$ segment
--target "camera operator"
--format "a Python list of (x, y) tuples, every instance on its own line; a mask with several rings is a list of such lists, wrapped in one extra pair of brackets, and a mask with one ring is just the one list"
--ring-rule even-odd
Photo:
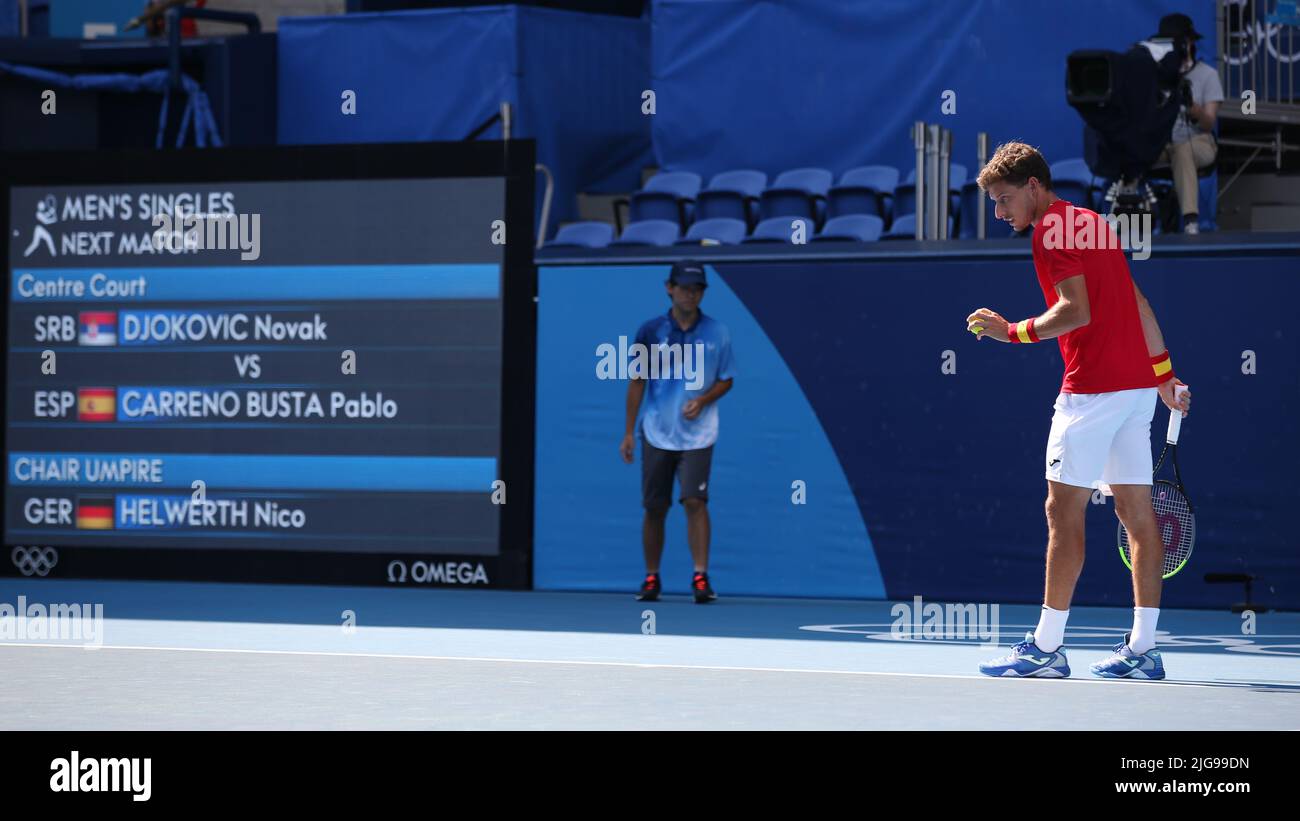
[(1170, 39), (1187, 43), (1187, 54), (1180, 67), (1181, 79), (1179, 91), (1182, 100), (1179, 114), (1174, 124), (1169, 142), (1157, 162), (1170, 164), (1175, 189), (1183, 220), (1184, 234), (1198, 234), (1198, 187), (1197, 170), (1214, 164), (1217, 151), (1214, 130), (1217, 113), (1224, 96), (1217, 71), (1196, 58), (1196, 41), (1202, 38), (1187, 15), (1176, 13), (1161, 17), (1158, 32), (1153, 39)]

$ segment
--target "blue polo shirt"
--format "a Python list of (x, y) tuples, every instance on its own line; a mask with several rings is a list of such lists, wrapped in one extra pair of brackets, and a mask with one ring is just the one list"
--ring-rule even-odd
[[(679, 327), (670, 310), (641, 324), (634, 341), (646, 347), (652, 356), (663, 357), (657, 346), (678, 344), (681, 357), (674, 359), (683, 363), (683, 367), (647, 380), (641, 431), (647, 442), (660, 449), (680, 451), (707, 448), (716, 443), (719, 427), (718, 402), (707, 405), (693, 421), (681, 413), (685, 403), (709, 390), (717, 381), (734, 379), (734, 364), (729, 330), (724, 324), (699, 312), (695, 323), (684, 331)], [(696, 343), (702, 344), (702, 363), (700, 358)], [(688, 347), (690, 368), (685, 367)]]

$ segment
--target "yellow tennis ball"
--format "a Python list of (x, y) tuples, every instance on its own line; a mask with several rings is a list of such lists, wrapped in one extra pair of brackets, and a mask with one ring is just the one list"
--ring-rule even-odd
[(981, 326), (974, 326), (971, 330), (971, 334), (977, 334), (985, 329)]

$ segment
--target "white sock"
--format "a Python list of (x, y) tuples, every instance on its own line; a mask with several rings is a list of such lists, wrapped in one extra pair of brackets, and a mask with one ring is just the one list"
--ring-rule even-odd
[(1069, 614), (1069, 610), (1059, 611), (1043, 605), (1041, 611), (1040, 620), (1034, 634), (1036, 645), (1045, 652), (1055, 652), (1063, 643), (1064, 632)]
[(1160, 608), (1142, 607), (1134, 607), (1134, 621), (1128, 645), (1132, 651), (1141, 655), (1156, 647), (1155, 635)]

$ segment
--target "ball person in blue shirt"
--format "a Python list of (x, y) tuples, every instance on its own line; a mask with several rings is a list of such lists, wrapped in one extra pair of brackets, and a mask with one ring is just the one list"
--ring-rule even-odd
[[(710, 540), (710, 521), (707, 506), (711, 458), (719, 427), (718, 400), (731, 389), (735, 375), (728, 327), (699, 310), (707, 284), (704, 266), (691, 260), (674, 263), (666, 287), (672, 306), (666, 313), (650, 319), (639, 327), (632, 352), (648, 352), (648, 359), (661, 365), (650, 370), (647, 378), (630, 377), (626, 405), (626, 428), (619, 450), (625, 462), (633, 463), (636, 422), (643, 397), (647, 403), (640, 430), (642, 441), (642, 493), (645, 512), (642, 533), (646, 575), (637, 598), (643, 601), (657, 601), (662, 589), (659, 571), (664, 544), (664, 524), (672, 499), (673, 480), (676, 475), (687, 518), (687, 537), (694, 564), (692, 588), (696, 604), (717, 599), (707, 575)], [(670, 361), (679, 366), (661, 367)]]

